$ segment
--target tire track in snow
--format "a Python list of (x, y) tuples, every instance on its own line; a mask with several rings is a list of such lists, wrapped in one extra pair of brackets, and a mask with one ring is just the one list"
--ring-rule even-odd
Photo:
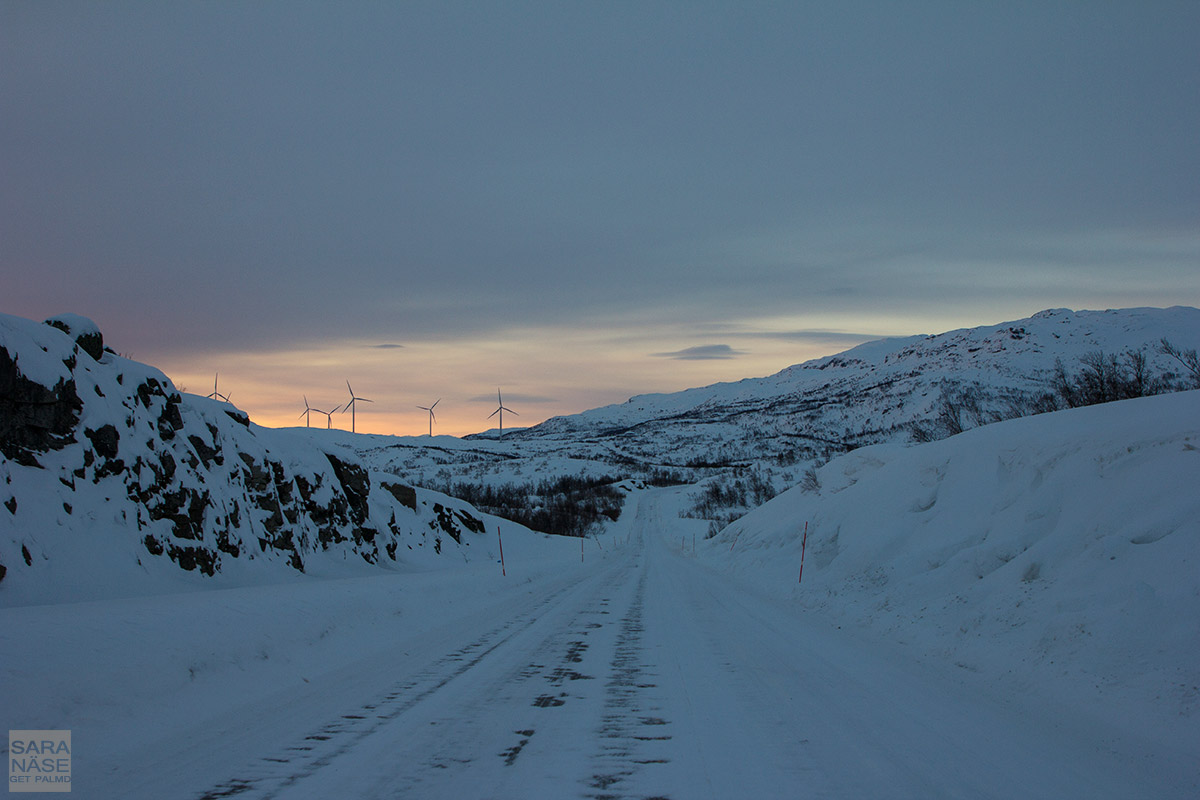
[(196, 800), (221, 800), (225, 798), (270, 798), (311, 776), (357, 745), (361, 741), (424, 701), (452, 682), (468, 673), (490, 654), (536, 623), (544, 611), (575, 586), (567, 585), (545, 596), (532, 608), (443, 657), (410, 679), (398, 684), (380, 698), (333, 719), (283, 749), (265, 757), (243, 775), (224, 780), (198, 796)]
[[(606, 685), (603, 715), (599, 732), (599, 751), (593, 756), (594, 771), (584, 780), (588, 789), (584, 796), (596, 800), (617, 800), (628, 796), (625, 792), (634, 777), (653, 765), (670, 763), (661, 745), (672, 739), (670, 721), (661, 716), (661, 708), (649, 690), (655, 689), (653, 666), (645, 662), (643, 646), (646, 570), (640, 565), (638, 581), (629, 609), (621, 621), (611, 663), (611, 675)], [(656, 795), (653, 800), (666, 800), (665, 795)]]

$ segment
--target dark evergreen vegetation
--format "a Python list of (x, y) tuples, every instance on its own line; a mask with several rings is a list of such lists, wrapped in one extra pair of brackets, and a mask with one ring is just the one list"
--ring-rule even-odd
[(614, 486), (617, 479), (610, 476), (588, 477), (581, 474), (546, 479), (533, 483), (492, 485), (454, 480), (436, 489), (446, 494), (466, 501), (481, 511), (514, 521), (533, 530), (551, 534), (582, 537), (596, 530), (605, 518), (614, 522), (619, 518), (626, 494)]

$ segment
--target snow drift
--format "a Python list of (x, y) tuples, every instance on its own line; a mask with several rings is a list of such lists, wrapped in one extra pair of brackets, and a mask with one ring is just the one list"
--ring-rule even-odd
[[(816, 486), (792, 489), (732, 524), (707, 543), (705, 555), (760, 585), (845, 624), (863, 624), (965, 669), (1083, 693), (1081, 702), (1097, 702), (1130, 726), (1186, 726), (1195, 742), (1200, 721), (1200, 408), (1200, 391), (1189, 391), (1053, 413), (986, 426), (937, 442), (914, 446), (876, 445), (841, 456), (816, 471)], [(802, 585), (799, 581), (805, 524), (808, 530)]]

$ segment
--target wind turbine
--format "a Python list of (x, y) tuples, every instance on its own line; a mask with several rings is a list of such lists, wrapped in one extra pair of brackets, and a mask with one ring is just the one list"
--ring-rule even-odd
[(321, 414), (325, 414), (327, 417), (327, 430), (332, 428), (332, 414), (337, 412), (341, 406), (336, 406), (329, 412), (314, 408), (309, 409), (312, 411)]
[(230, 402), (228, 394), (220, 394), (217, 388), (219, 373), (215, 373), (214, 378), (214, 391), (205, 397), (212, 399), (221, 399), (228, 403)]
[(355, 432), (355, 413), (354, 408), (357, 401), (373, 402), (374, 401), (364, 398), (360, 398), (354, 395), (352, 388), (347, 379), (347, 386), (350, 393), (350, 400), (345, 406), (341, 408), (343, 414), (347, 409), (351, 411), (352, 415), (352, 433)]
[(506, 411), (515, 415), (520, 415), (513, 411), (505, 407), (503, 404), (499, 387), (497, 391), (498, 401), (498, 408), (489, 415), (488, 419), (499, 414), (499, 436), (503, 437), (503, 412)]
[(312, 411), (318, 410), (311, 408), (307, 400), (306, 396), (304, 396), (305, 410), (299, 416), (306, 418), (306, 428), (310, 426), (309, 417)]
[(429, 407), (424, 407), (418, 406), (419, 409), (426, 410), (429, 414), (429, 434), (432, 438), (432, 425), (435, 420), (434, 410), (433, 410), (440, 401), (440, 398)]

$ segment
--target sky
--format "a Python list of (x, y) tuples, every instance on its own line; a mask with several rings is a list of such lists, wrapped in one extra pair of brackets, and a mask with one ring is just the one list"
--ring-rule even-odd
[(487, 429), (501, 389), (508, 428), (656, 392), (762, 375), (881, 336), (930, 333), (1027, 317), (1042, 310), (1200, 304), (1200, 2), (1134, 2), (747, 2), (71, 2), (0, 0), (0, 312), (38, 319), (68, 311), (95, 319), (113, 350), (159, 367), (187, 391), (207, 395), (213, 382), (260, 425), (303, 425), (304, 401), (326, 410), (358, 393), (358, 432), (427, 434), (427, 406), (440, 399), (434, 433), (460, 435)]

